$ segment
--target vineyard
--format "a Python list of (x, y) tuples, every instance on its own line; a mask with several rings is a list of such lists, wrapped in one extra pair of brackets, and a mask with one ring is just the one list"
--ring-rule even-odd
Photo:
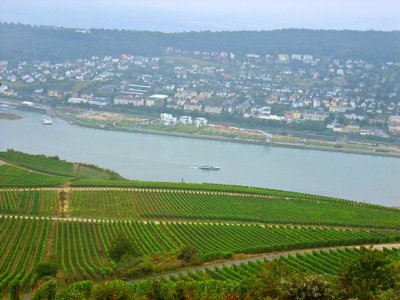
[[(22, 290), (28, 292), (37, 286), (38, 279), (35, 269), (39, 262), (51, 262), (56, 264), (56, 276), (59, 288), (81, 280), (97, 282), (116, 278), (121, 270), (118, 259), (113, 256), (113, 247), (121, 236), (127, 239), (134, 249), (132, 259), (152, 262), (154, 274), (159, 274), (163, 284), (172, 285), (196, 283), (196, 289), (204, 290), (221, 288), (221, 296), (227, 289), (236, 288), (242, 280), (256, 277), (267, 265), (267, 260), (243, 263), (239, 265), (213, 267), (209, 265), (161, 276), (165, 266), (175, 268), (188, 265), (179, 257), (182, 249), (193, 247), (196, 253), (196, 264), (223, 259), (239, 259), (252, 255), (300, 249), (309, 249), (300, 254), (273, 255), (281, 262), (296, 272), (337, 275), (345, 263), (359, 255), (359, 249), (314, 250), (310, 249), (359, 245), (400, 241), (400, 209), (326, 197), (268, 189), (212, 184), (163, 183), (120, 180), (99, 180), (99, 178), (118, 177), (118, 174), (89, 165), (75, 164), (44, 156), (30, 155), (14, 151), (0, 152), (0, 158), (7, 162), (18, 161), (17, 166), (6, 164), (0, 166), (0, 299), (10, 289), (14, 280), (19, 280)], [(131, 284), (132, 291), (141, 291), (151, 285), (145, 280)], [(400, 259), (400, 250), (386, 250), (393, 259)], [(139, 275), (124, 276), (120, 278), (137, 278)]]
[[(289, 267), (298, 272), (322, 274), (337, 275), (345, 264), (359, 255), (361, 249), (339, 249), (337, 250), (328, 250), (314, 251), (311, 253), (283, 256), (277, 259)], [(251, 261), (237, 265), (233, 264), (231, 267), (223, 266), (209, 268), (205, 267), (204, 270), (193, 270), (182, 272), (177, 272), (177, 275), (166, 275), (161, 279), (172, 281), (199, 281), (212, 280), (231, 281), (229, 280), (238, 281), (245, 280), (258, 275), (270, 260), (266, 259), (263, 260)], [(400, 259), (400, 249), (383, 250), (393, 259)]]
[(58, 258), (63, 271), (64, 281), (71, 282), (84, 279), (99, 280), (106, 278), (111, 274), (111, 264), (108, 257), (108, 250), (112, 241), (119, 232), (124, 232), (133, 242), (140, 255), (147, 255), (157, 253), (167, 253), (177, 249), (183, 245), (195, 245), (199, 249), (201, 257), (205, 260), (221, 258), (228, 253), (256, 253), (288, 249), (357, 244), (372, 242), (386, 241), (387, 237), (376, 233), (358, 230), (315, 229), (311, 228), (291, 228), (271, 227), (265, 228), (255, 225), (250, 226), (242, 225), (184, 224), (164, 222), (157, 224), (153, 222), (129, 221), (103, 221), (94, 222), (82, 222), (60, 221), (56, 223), (55, 245), (54, 256)]
[(47, 186), (52, 187), (61, 185), (65, 182), (69, 180), (69, 178), (65, 177), (54, 176), (38, 173), (8, 165), (0, 165), (0, 188), (9, 187), (34, 187)]
[(58, 212), (58, 196), (57, 192), (53, 191), (40, 191), (6, 190), (4, 191), (0, 191), (0, 213), (7, 214), (21, 214), (26, 215), (49, 216), (57, 216)]
[(70, 192), (70, 216), (89, 218), (94, 215), (103, 218), (181, 219), (238, 221), (276, 223), (341, 225), (360, 226), (400, 227), (400, 210), (381, 208), (377, 206), (357, 206), (339, 201), (319, 201), (315, 199), (289, 199), (278, 196), (261, 197), (254, 195), (242, 195), (225, 193), (171, 190), (128, 189), (124, 190), (76, 190)]
[(46, 249), (46, 244), (50, 226), (50, 221), (42, 219), (38, 220), (31, 220), (19, 218), (10, 218), (0, 217), (0, 292), (4, 290), (12, 279), (20, 279), (22, 288), (32, 288), (36, 281), (34, 277), (34, 266), (44, 258)]
[(94, 165), (91, 165), (79, 163), (73, 163), (62, 160), (60, 160), (57, 156), (53, 157), (42, 155), (32, 155), (17, 151), (9, 150), (4, 152), (0, 152), (0, 159), (8, 163), (12, 164), (40, 172), (64, 177), (75, 178), (86, 178), (109, 179), (122, 179), (116, 172), (100, 168)]
[(5, 161), (15, 163), (21, 166), (34, 170), (51, 174), (59, 175), (69, 177), (74, 177), (73, 163), (68, 162), (60, 160), (57, 158), (50, 158), (43, 155), (31, 155), (16, 151), (7, 151), (5, 152), (0, 152), (0, 158), (4, 159)]
[(113, 274), (112, 268), (113, 264), (108, 255), (108, 250), (115, 236), (121, 232), (130, 237), (140, 255), (146, 255), (158, 253), (168, 253), (177, 249), (183, 245), (194, 245), (199, 248), (201, 259), (206, 260), (221, 258), (228, 253), (256, 253), (298, 248), (320, 247), (334, 245), (346, 245), (385, 241), (389, 239), (381, 234), (359, 230), (344, 230), (307, 228), (263, 227), (256, 225), (239, 225), (174, 223), (164, 222), (160, 223), (136, 221), (106, 221), (88, 222), (66, 221), (54, 221), (54, 236), (50, 242), (50, 249), (47, 249), (51, 221), (43, 219), (28, 219), (17, 217), (0, 217), (0, 224), (0, 289), (7, 286), (11, 278), (17, 277), (21, 279), (25, 288), (31, 287), (34, 280), (32, 276), (32, 269), (37, 262), (42, 260), (47, 250), (56, 258), (60, 267), (61, 275), (65, 284), (84, 279), (98, 281), (109, 278)]

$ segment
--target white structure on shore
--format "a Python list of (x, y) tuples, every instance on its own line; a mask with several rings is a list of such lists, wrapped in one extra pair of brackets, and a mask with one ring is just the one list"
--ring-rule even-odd
[(193, 124), (193, 120), (192, 120), (191, 116), (182, 116), (179, 118), (179, 122), (183, 125), (189, 125)]
[(177, 118), (172, 116), (171, 114), (163, 113), (164, 114), (160, 114), (161, 122), (162, 125), (167, 126), (172, 126), (176, 125), (177, 121)]
[(200, 127), (205, 126), (207, 125), (208, 121), (207, 119), (202, 117), (198, 117), (197, 119), (196, 117), (194, 124), (195, 122), (196, 127)]

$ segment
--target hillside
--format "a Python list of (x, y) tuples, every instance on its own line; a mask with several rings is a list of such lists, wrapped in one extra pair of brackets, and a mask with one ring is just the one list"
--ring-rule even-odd
[(161, 56), (168, 47), (192, 51), (226, 51), (241, 55), (254, 52), (262, 55), (284, 53), (300, 53), (309, 54), (321, 57), (326, 56), (345, 59), (362, 59), (370, 61), (400, 61), (400, 32), (356, 31), (314, 30), (293, 29), (266, 31), (210, 32), (163, 33), (157, 32), (117, 30), (92, 29), (89, 33), (81, 33), (69, 28), (0, 23), (0, 59), (13, 61), (24, 60), (39, 60), (62, 61), (71, 59), (110, 55), (115, 56), (124, 53), (147, 56)]
[[(162, 183), (98, 179), (114, 173), (94, 166), (90, 172), (76, 173), (75, 164), (49, 157), (9, 151), (0, 154), (6, 164), (0, 165), (0, 296), (4, 296), (12, 290), (16, 279), (24, 294), (36, 289), (41, 276), (36, 268), (43, 264), (49, 269), (54, 268), (53, 288), (58, 290), (67, 287), (62, 293), (81, 285), (87, 286), (113, 279), (134, 280), (128, 287), (134, 295), (124, 299), (152, 299), (146, 287), (153, 287), (155, 280), (146, 278), (153, 276), (164, 278), (157, 282), (165, 291), (178, 288), (176, 284), (194, 284), (185, 288), (200, 290), (206, 285), (210, 299), (223, 299), (227, 288), (235, 290), (247, 280), (255, 282), (269, 267), (269, 261), (274, 260), (295, 274), (315, 274), (337, 276), (347, 263), (365, 254), (354, 246), (387, 243), (397, 244), (400, 240), (400, 210), (381, 206), (307, 194), (249, 187), (209, 184)], [(380, 252), (393, 262), (399, 258), (399, 251), (386, 249)], [(233, 261), (230, 267), (219, 265), (220, 259)], [(247, 257), (256, 257), (245, 263), (236, 263)], [(120, 290), (129, 285), (114, 282)], [(42, 283), (40, 290), (48, 283)], [(90, 299), (102, 299), (94, 296)]]
[(0, 159), (8, 163), (36, 171), (58, 176), (72, 177), (76, 178), (105, 179), (122, 179), (120, 175), (113, 171), (105, 169), (103, 169), (93, 165), (81, 163), (73, 163), (62, 160), (60, 160), (57, 156), (53, 157), (42, 155), (32, 155), (13, 150), (8, 150), (4, 152), (0, 152)]

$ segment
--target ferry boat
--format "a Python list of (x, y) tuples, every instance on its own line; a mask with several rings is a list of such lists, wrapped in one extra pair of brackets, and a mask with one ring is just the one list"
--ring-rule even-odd
[(198, 167), (199, 169), (204, 170), (210, 170), (215, 171), (220, 170), (220, 167), (207, 165), (202, 166)]
[(41, 118), (41, 121), (43, 125), (52, 125), (53, 122), (51, 118), (47, 116), (43, 115)]

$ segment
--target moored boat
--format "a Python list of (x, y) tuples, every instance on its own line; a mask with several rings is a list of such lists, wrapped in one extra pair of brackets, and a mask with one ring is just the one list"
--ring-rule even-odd
[(47, 116), (43, 115), (41, 118), (41, 121), (43, 125), (52, 125), (53, 122), (51, 118)]

